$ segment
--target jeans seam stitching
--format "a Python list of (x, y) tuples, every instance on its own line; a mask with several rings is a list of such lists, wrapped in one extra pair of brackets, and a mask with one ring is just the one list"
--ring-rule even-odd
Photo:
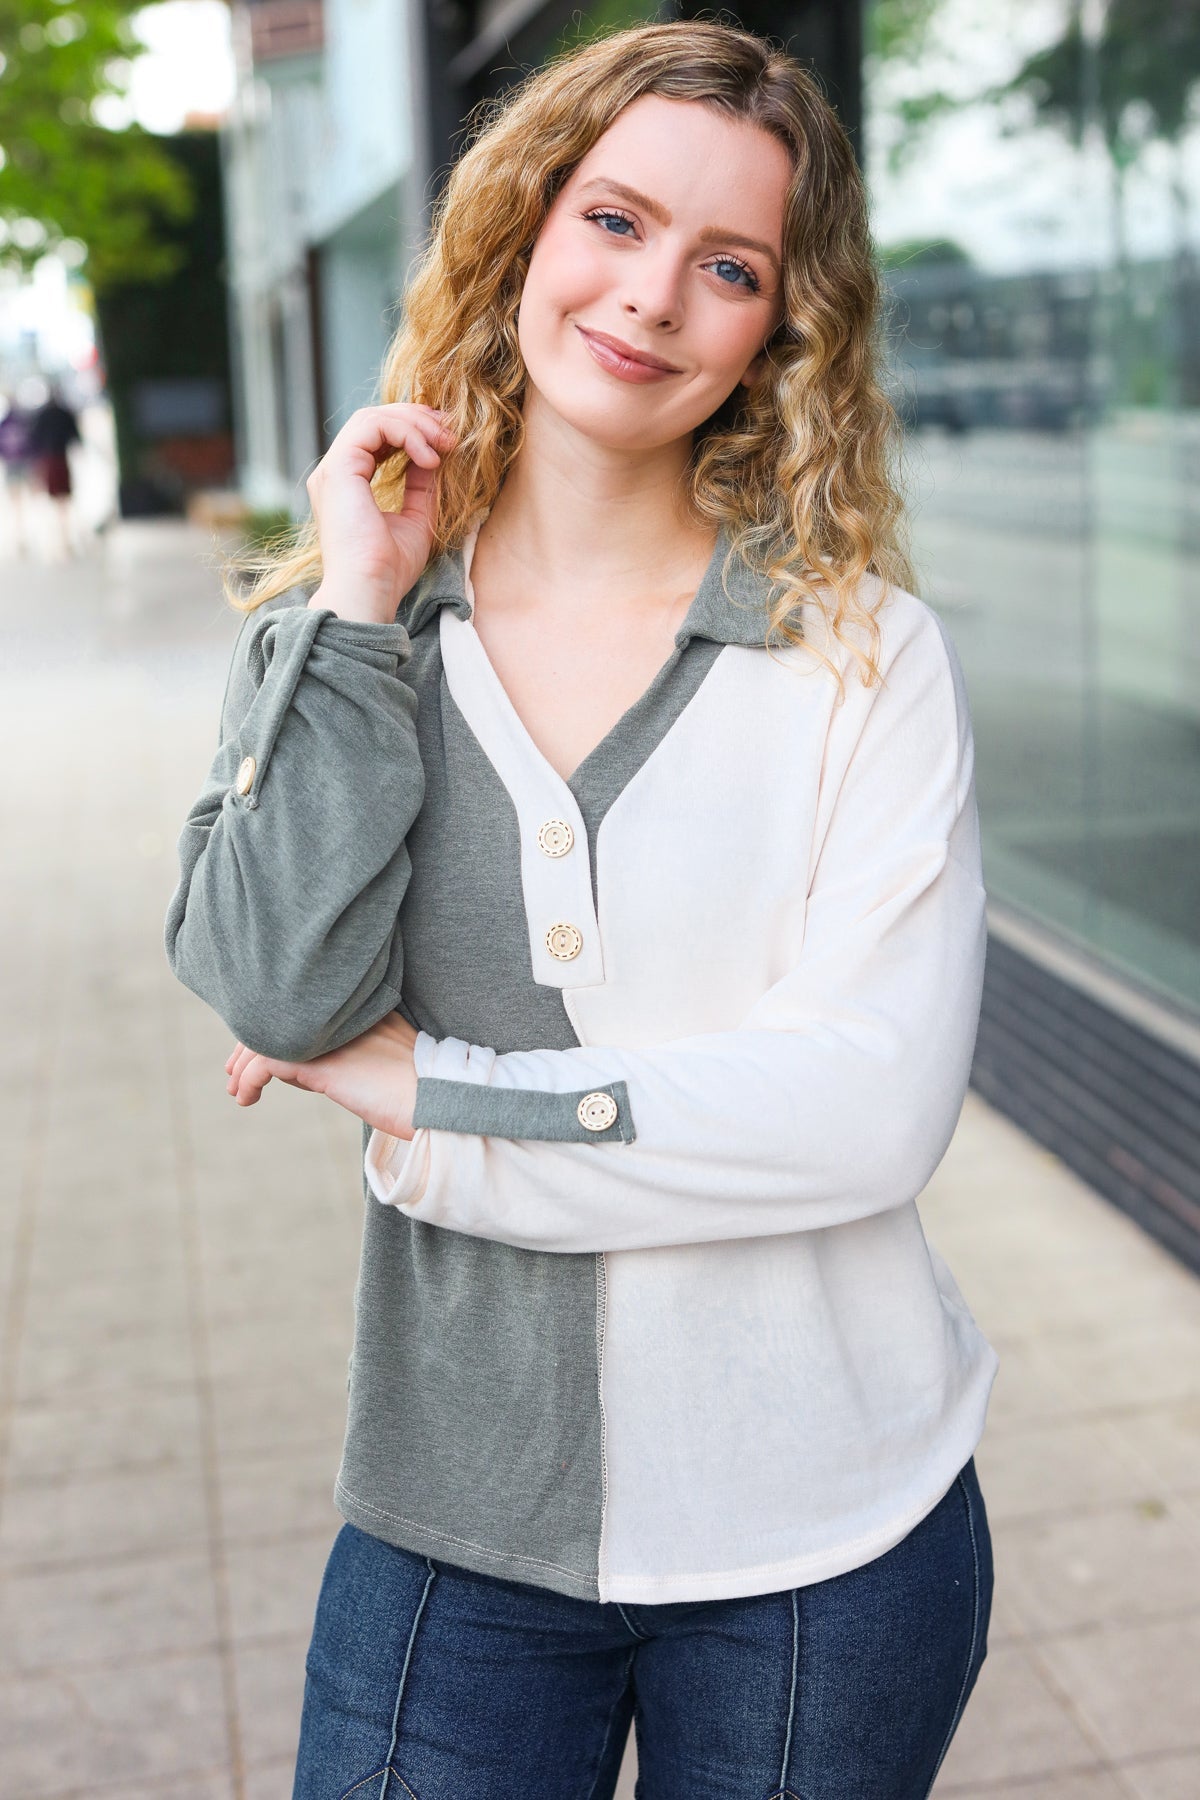
[(971, 1500), (961, 1471), (956, 1480), (963, 1496), (972, 1553), (974, 1581), (971, 1645), (954, 1712), (926, 1792), (926, 1798), (930, 1794), (962, 1715), (969, 1676), (975, 1659), (980, 1611), (980, 1582), (979, 1561)]
[(643, 1643), (651, 1641), (649, 1635), (640, 1631), (624, 1610), (624, 1606), (620, 1601), (614, 1603), (624, 1623), (638, 1642)]
[[(396, 1771), (386, 1764), (379, 1769), (373, 1771), (367, 1776), (362, 1778), (348, 1789), (340, 1796), (340, 1800), (349, 1800), (351, 1796), (381, 1775), (385, 1778), (390, 1774), (395, 1774)], [(397, 1774), (397, 1780), (401, 1779)], [(411, 1790), (407, 1790), (411, 1795)]]
[(794, 1587), (791, 1592), (793, 1623), (791, 1683), (785, 1742), (780, 1778), (780, 1789), (784, 1788), (787, 1782), (793, 1732), (798, 1678), (799, 1626), (799, 1609), (798, 1592)]
[[(403, 1697), (417, 1631), (427, 1598), (436, 1574), (434, 1567), (426, 1557), (429, 1571), (410, 1631), (403, 1665), (400, 1674), (393, 1714), (391, 1737), (386, 1760), (379, 1800), (386, 1800), (389, 1775), (397, 1772), (392, 1767), (393, 1757), (397, 1747), (400, 1715)], [(397, 1773), (396, 1778), (411, 1796), (412, 1791)]]

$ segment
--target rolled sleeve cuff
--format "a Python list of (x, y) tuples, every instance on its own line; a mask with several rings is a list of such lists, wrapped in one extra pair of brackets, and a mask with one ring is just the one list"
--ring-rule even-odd
[(415, 1206), (425, 1193), (430, 1171), (431, 1131), (579, 1144), (630, 1143), (637, 1138), (625, 1080), (570, 1092), (490, 1087), (497, 1052), (453, 1037), (437, 1041), (422, 1030), (414, 1043), (413, 1057), (418, 1080), (411, 1140), (400, 1139), (376, 1130), (371, 1133), (363, 1162), (369, 1189), (382, 1204)]
[(615, 1140), (631, 1143), (635, 1136), (626, 1083), (618, 1080), (597, 1088), (562, 1093), (531, 1090), (500, 1089), (438, 1076), (419, 1079), (413, 1117), (415, 1126), (508, 1138), (597, 1144)]
[(283, 721), (309, 660), (332, 651), (389, 676), (397, 674), (412, 651), (407, 629), (399, 622), (388, 624), (343, 619), (330, 609), (286, 608), (262, 609), (251, 625), (246, 650), (247, 665), (256, 693), (237, 735), (238, 771), (227, 798), (233, 804), (251, 812), (259, 806), (261, 785), (271, 760)]
[[(429, 1178), (430, 1146), (428, 1129), (415, 1129), (412, 1140), (401, 1139), (374, 1129), (369, 1137), (364, 1157), (364, 1171), (369, 1189), (381, 1203), (398, 1206), (416, 1203), (423, 1194)], [(419, 1031), (413, 1047), (413, 1058), (419, 1085), (422, 1077), (433, 1070), (439, 1048), (439, 1042), (423, 1031)], [(469, 1048), (465, 1043), (461, 1047), (465, 1053)], [(464, 1068), (467, 1060), (465, 1056), (461, 1059)]]

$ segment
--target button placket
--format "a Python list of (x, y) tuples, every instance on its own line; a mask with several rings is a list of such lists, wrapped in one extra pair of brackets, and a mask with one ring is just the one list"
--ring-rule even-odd
[(565, 988), (603, 983), (604, 971), (592, 891), (586, 828), (572, 791), (535, 746), (498, 679), (472, 624), (444, 606), (439, 621), (444, 670), (451, 695), (505, 787), (516, 811), (520, 845), (521, 875), (533, 977), (537, 983)]
[(522, 880), (531, 937), (535, 980), (559, 985), (603, 979), (598, 954), (599, 949), (584, 828), (564, 815), (576, 809), (567, 789), (570, 809), (560, 801), (552, 812), (543, 805), (519, 806), (518, 815), (522, 830)]
[[(575, 923), (560, 919), (551, 924), (545, 935), (546, 948), (557, 963), (574, 962), (580, 955), (584, 946), (583, 932)], [(556, 818), (546, 820), (538, 830), (537, 843), (543, 854), (557, 861), (567, 856), (575, 844), (575, 834), (569, 822)]]

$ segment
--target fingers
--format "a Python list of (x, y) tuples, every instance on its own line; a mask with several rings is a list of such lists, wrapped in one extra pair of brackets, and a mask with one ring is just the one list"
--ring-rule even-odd
[(255, 1104), (265, 1087), (274, 1076), (268, 1059), (260, 1056), (246, 1046), (239, 1044), (227, 1062), (227, 1091), (240, 1106)]
[(272, 1077), (272, 1068), (267, 1058), (251, 1055), (237, 1070), (236, 1080), (230, 1076), (230, 1092), (240, 1107), (252, 1107)]
[(406, 427), (399, 422), (393, 428), (393, 422), (385, 416), (381, 422), (381, 436), (386, 439), (386, 444), (381, 445), (381, 450), (386, 451), (396, 444), (405, 449), (413, 461), (426, 468), (434, 468), (441, 462), (441, 455), (453, 447), (457, 440), (453, 431), (442, 419), (435, 417), (429, 425), (420, 420), (414, 421)]
[(341, 471), (369, 479), (382, 459), (402, 450), (417, 468), (433, 471), (439, 467), (443, 454), (452, 449), (458, 440), (443, 411), (410, 403), (392, 403), (358, 409), (335, 436), (327, 452), (309, 476), (306, 485), (310, 493), (321, 490), (331, 476)]
[(227, 1082), (227, 1091), (231, 1093), (235, 1092), (241, 1075), (247, 1065), (254, 1057), (256, 1053), (243, 1044), (239, 1042), (226, 1064)]

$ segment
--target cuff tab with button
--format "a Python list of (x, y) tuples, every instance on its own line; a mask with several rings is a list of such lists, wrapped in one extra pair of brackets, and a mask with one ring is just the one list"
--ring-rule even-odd
[(484, 1136), (598, 1144), (611, 1141), (632, 1142), (636, 1137), (626, 1083), (620, 1079), (601, 1089), (579, 1090), (569, 1093), (524, 1089), (500, 1088), (433, 1076), (418, 1077), (413, 1119), (414, 1130), (423, 1127)]

